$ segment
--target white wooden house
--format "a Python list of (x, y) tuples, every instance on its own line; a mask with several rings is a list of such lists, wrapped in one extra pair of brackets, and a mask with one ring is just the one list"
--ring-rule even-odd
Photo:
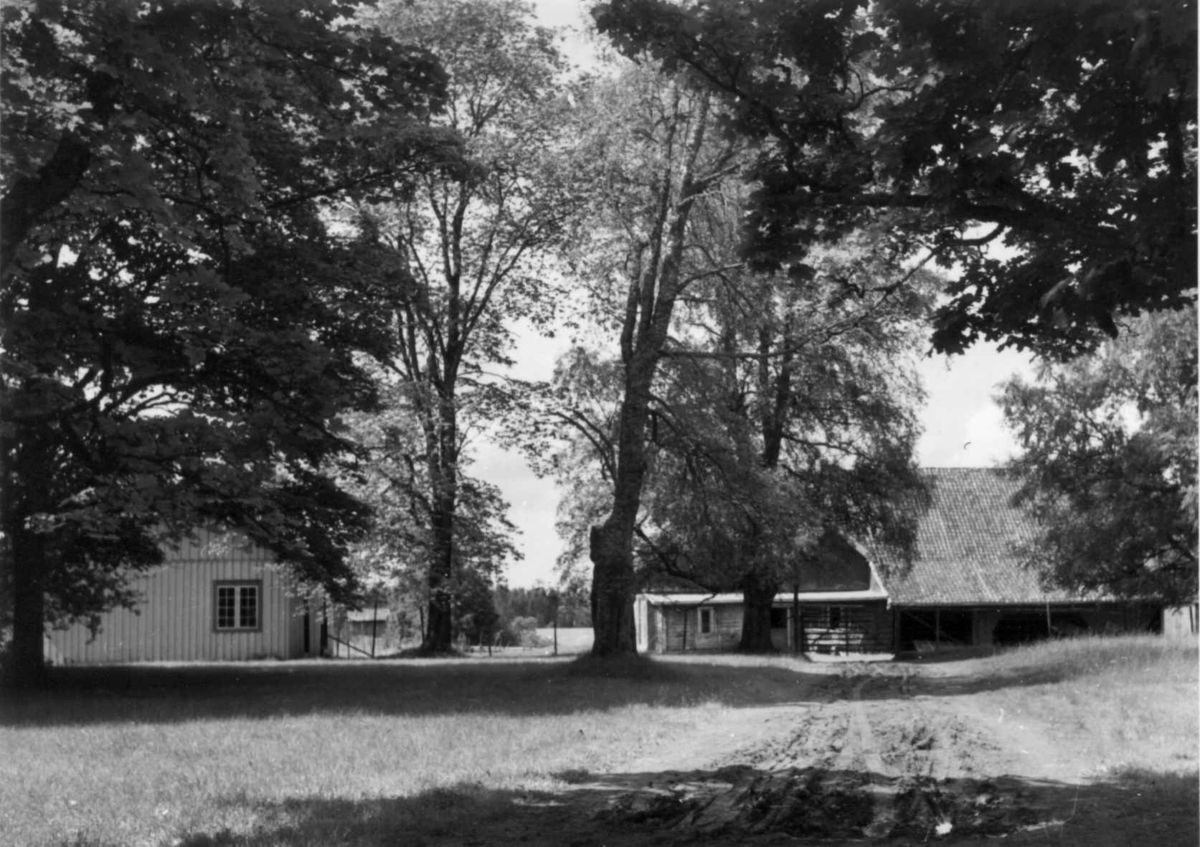
[(118, 608), (101, 616), (100, 627), (93, 635), (86, 624), (75, 624), (66, 629), (47, 629), (45, 651), (47, 661), (56, 664), (137, 662), (142, 661), (214, 661), (294, 658), (319, 655), (320, 609), (308, 609), (305, 599), (295, 592), (287, 576), (270, 553), (254, 545), (238, 534), (201, 531), (177, 550), (168, 550), (164, 564), (134, 579), (133, 586), (143, 600), (132, 610)]

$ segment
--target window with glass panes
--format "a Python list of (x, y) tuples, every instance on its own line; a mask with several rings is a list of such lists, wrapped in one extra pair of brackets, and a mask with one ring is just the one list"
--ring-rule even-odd
[(261, 582), (220, 582), (215, 585), (215, 628), (219, 631), (256, 630), (260, 628), (261, 606)]

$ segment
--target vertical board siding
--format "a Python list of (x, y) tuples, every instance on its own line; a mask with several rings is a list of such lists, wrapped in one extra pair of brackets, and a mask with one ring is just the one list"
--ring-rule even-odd
[[(86, 625), (76, 624), (66, 630), (49, 630), (47, 655), (67, 663), (99, 663), (153, 661), (211, 661), (294, 657), (302, 651), (302, 619), (296, 620), (298, 602), (289, 595), (287, 582), (269, 553), (232, 534), (202, 532), (176, 550), (168, 550), (165, 564), (135, 579), (132, 586), (143, 597), (135, 610), (118, 609), (101, 616), (101, 628), (93, 638)], [(260, 614), (261, 628), (257, 631), (217, 632), (214, 627), (214, 582), (227, 580), (261, 581)]]
[[(842, 622), (836, 629), (829, 626), (830, 605), (801, 604), (801, 624), (803, 628), (805, 651), (836, 653), (884, 653), (892, 651), (893, 623), (892, 614), (883, 602), (839, 605)], [(652, 606), (649, 644), (653, 652), (727, 651), (737, 649), (741, 639), (744, 610), (743, 604), (715, 604), (703, 607), (713, 609), (713, 632), (706, 634), (699, 633), (699, 607)], [(789, 628), (772, 629), (772, 640), (775, 647), (785, 652), (791, 649), (790, 637), (792, 622), (792, 609), (778, 604), (775, 608), (788, 608)]]
[[(742, 605), (715, 604), (701, 607), (662, 607), (662, 649), (658, 652), (711, 651), (721, 651), (735, 649), (740, 642), (742, 626)], [(712, 633), (700, 633), (700, 608), (711, 609), (713, 614)]]
[[(884, 603), (857, 604), (801, 605), (802, 643), (806, 652), (836, 654), (863, 653), (884, 653), (893, 651), (893, 626), (891, 615)], [(831, 617), (834, 609), (838, 609), (836, 625)]]

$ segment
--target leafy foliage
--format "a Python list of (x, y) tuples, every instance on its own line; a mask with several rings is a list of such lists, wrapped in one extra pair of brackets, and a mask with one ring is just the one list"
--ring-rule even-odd
[[(855, 534), (881, 534), (901, 548), (912, 545), (912, 518), (894, 505), (922, 489), (912, 464), (918, 390), (908, 370), (931, 278), (919, 269), (900, 269), (894, 251), (865, 235), (811, 251), (808, 264), (790, 275), (756, 273), (738, 253), (739, 223), (745, 196), (737, 174), (754, 155), (743, 143), (714, 133), (721, 109), (682, 81), (638, 69), (626, 71), (612, 89), (596, 85), (594, 110), (604, 115), (606, 131), (596, 143), (598, 201), (576, 265), (599, 331), (616, 337), (620, 358), (599, 349), (574, 349), (558, 365), (552, 416), (575, 434), (546, 462), (566, 487), (558, 525), (568, 530), (568, 569), (587, 548), (594, 566), (593, 599), (611, 593), (614, 610), (621, 595), (655, 569), (717, 591), (763, 585), (770, 595), (806, 549), (834, 525)], [(631, 549), (642, 569), (624, 558)]]
[(1009, 381), (999, 400), (1024, 452), (1010, 467), (1024, 482), (1016, 498), (1038, 522), (1039, 536), (1023, 550), (1028, 565), (1038, 568), (1051, 584), (1133, 598), (1159, 598), (1170, 603), (1194, 603), (1197, 590), (1197, 367), (1196, 312), (1195, 307), (1175, 313), (1144, 316), (1131, 323), (1126, 332), (1093, 355), (1066, 365), (1045, 365), (1035, 382)]
[(959, 352), (979, 337), (1057, 355), (1076, 354), (1095, 346), (1097, 328), (1113, 336), (1118, 315), (1184, 307), (1196, 280), (1196, 12), (1193, 2), (1094, 0), (1088, 2), (899, 0), (745, 4), (724, 0), (681, 5), (661, 0), (611, 0), (595, 7), (596, 22), (620, 49), (634, 55), (647, 52), (669, 72), (684, 72), (726, 100), (729, 130), (762, 144), (751, 175), (756, 185), (746, 229), (750, 255), (759, 268), (803, 267), (808, 252), (820, 241), (874, 225), (899, 256), (927, 256), (960, 269), (937, 316), (933, 344), (944, 352)]
[(412, 189), (379, 195), (353, 208), (351, 223), (364, 239), (381, 248), (384, 263), (412, 276), (412, 284), (401, 291), (390, 313), (396, 334), (395, 373), (407, 388), (406, 401), (422, 427), (425, 496), (430, 513), (429, 605), (425, 650), (449, 650), (453, 626), (453, 586), (458, 524), (468, 492), (460, 466), (469, 428), (492, 417), (505, 396), (485, 372), (488, 365), (507, 364), (512, 322), (524, 318), (539, 326), (548, 320), (553, 302), (545, 282), (549, 250), (561, 240), (565, 221), (577, 201), (559, 159), (569, 140), (561, 133), (560, 118), (571, 106), (558, 87), (564, 63), (548, 31), (530, 24), (528, 7), (511, 0), (443, 0), (417, 3), (392, 2), (365, 14), (398, 39), (415, 41), (437, 54), (448, 72), (446, 108), (436, 122), (462, 136), (468, 166), (463, 170), (428, 172), (417, 179)]
[(392, 345), (382, 304), (406, 277), (384, 270), (369, 246), (341, 241), (327, 228), (325, 208), (360, 192), (406, 185), (415, 172), (452, 165), (458, 156), (452, 136), (425, 123), (442, 101), (444, 76), (427, 52), (399, 46), (349, 22), (348, 4), (312, 2), (301, 15), (282, 7), (224, 2), (10, 4), (4, 7), (3, 168), (0, 226), (3, 331), (4, 573), (25, 669), (39, 664), (43, 618), (67, 621), (132, 599), (124, 589), (125, 573), (160, 561), (159, 539), (177, 538), (199, 524), (238, 525), (297, 571), (340, 597), (353, 587), (345, 549), (366, 524), (366, 508), (334, 485), (324, 468), (354, 459), (335, 422), (343, 409), (372, 407), (376, 392), (359, 354), (387, 358)]
[[(394, 598), (402, 598), (405, 605), (429, 603), (429, 572), (438, 555), (433, 532), (434, 507), (431, 497), (420, 424), (403, 384), (386, 387), (381, 410), (347, 415), (348, 436), (367, 459), (354, 473), (340, 480), (342, 486), (373, 509), (369, 530), (351, 549), (350, 558), (363, 583), (386, 586)], [(455, 631), (462, 631), (459, 622), (465, 614), (474, 614), (475, 626), (483, 626), (483, 611), (489, 606), (481, 600), (501, 578), (504, 564), (523, 558), (511, 539), (519, 531), (506, 517), (508, 504), (494, 485), (464, 475), (460, 478), (452, 550), (452, 567), (445, 587), (454, 611)]]

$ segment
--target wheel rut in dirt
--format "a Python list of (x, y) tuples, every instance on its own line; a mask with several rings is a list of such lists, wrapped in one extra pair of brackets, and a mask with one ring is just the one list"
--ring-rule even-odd
[(905, 837), (924, 841), (946, 836), (998, 836), (1040, 826), (1052, 817), (1051, 810), (1041, 807), (1026, 781), (1009, 777), (984, 778), (975, 773), (975, 758), (995, 742), (963, 719), (935, 703), (919, 702), (908, 697), (903, 678), (860, 668), (850, 672), (828, 688), (820, 702), (796, 707), (796, 718), (787, 732), (736, 753), (715, 769), (669, 774), (657, 783), (616, 795), (596, 817), (613, 824), (631, 824), (691, 837), (728, 838), (780, 834), (805, 838), (874, 839)]

